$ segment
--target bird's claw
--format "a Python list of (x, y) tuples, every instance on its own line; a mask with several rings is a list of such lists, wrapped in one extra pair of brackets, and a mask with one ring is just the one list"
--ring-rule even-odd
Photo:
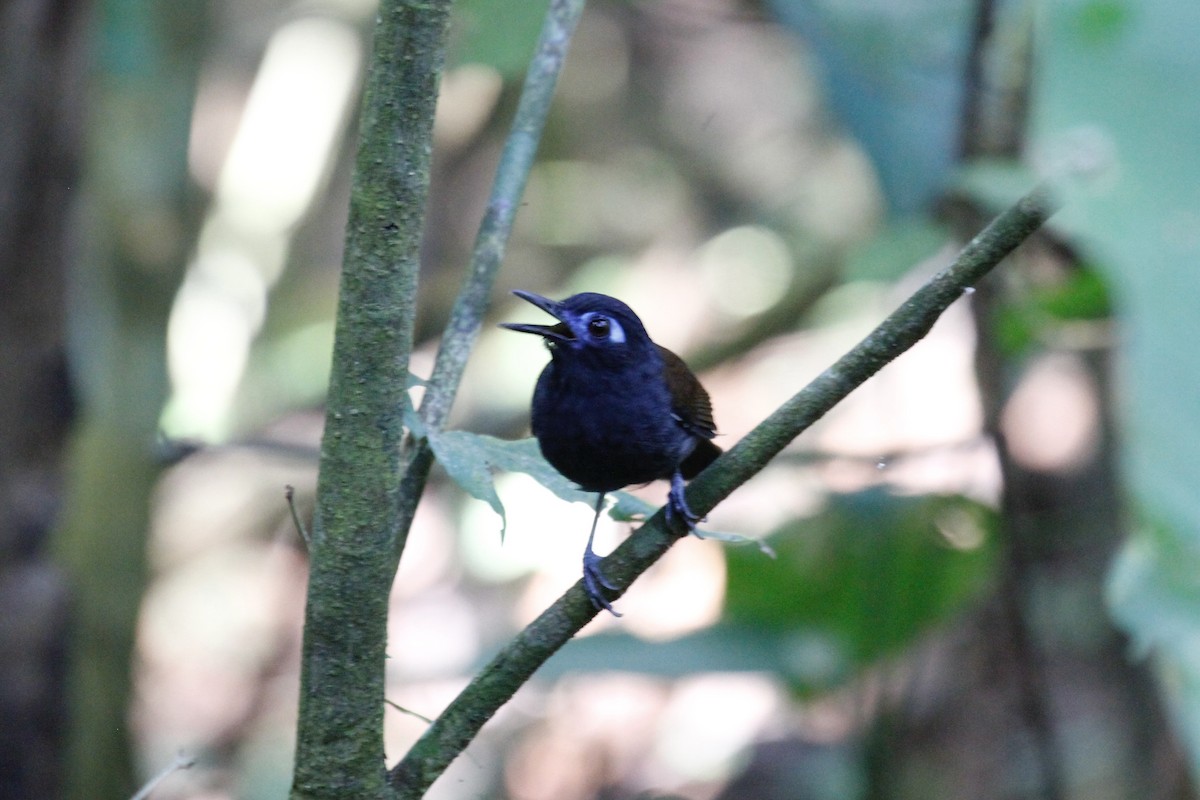
[(668, 502), (665, 510), (669, 526), (673, 525), (677, 516), (681, 519), (688, 532), (695, 535), (699, 538), (703, 538), (696, 528), (697, 523), (702, 522), (705, 518), (693, 512), (687, 504), (684, 492), (684, 482), (680, 473), (676, 472), (672, 477), (670, 490), (668, 496)]
[(584, 553), (583, 564), (583, 580), (586, 593), (596, 610), (606, 610), (617, 617), (622, 616), (604, 596), (602, 589), (614, 591), (618, 589), (617, 585), (605, 576), (600, 566), (601, 558), (589, 549)]

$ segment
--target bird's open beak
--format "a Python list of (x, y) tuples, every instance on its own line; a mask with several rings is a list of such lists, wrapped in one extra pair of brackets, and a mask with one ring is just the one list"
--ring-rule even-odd
[(565, 342), (575, 338), (565, 318), (565, 314), (561, 304), (557, 302), (531, 292), (520, 290), (513, 290), (513, 294), (536, 306), (560, 321), (557, 325), (552, 326), (521, 323), (500, 323), (500, 327), (515, 331), (539, 335), (549, 341), (556, 341)]

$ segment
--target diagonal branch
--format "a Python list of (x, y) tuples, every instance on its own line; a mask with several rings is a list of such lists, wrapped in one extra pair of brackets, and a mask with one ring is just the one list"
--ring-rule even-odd
[(525, 81), (513, 122), (502, 153), (485, 213), (475, 242), (469, 271), (450, 314), (420, 411), (425, 425), (440, 428), (446, 419), (469, 355), (478, 335), (496, 273), (499, 268), (532, 165), (571, 38), (584, 8), (584, 0), (553, 0), (548, 10)]
[[(569, 44), (584, 7), (585, 0), (552, 0), (530, 65), (473, 250), (469, 270), (451, 312), (419, 412), (426, 429), (440, 430), (449, 413), (470, 353), (477, 338), (494, 281), (499, 268), (541, 136)], [(407, 465), (401, 486), (401, 523), (395, 546), (402, 553), (409, 529), (434, 458), (428, 440), (409, 433)]]
[[(697, 513), (706, 514), (734, 490), (764, 468), (790, 442), (885, 365), (925, 337), (941, 313), (1035, 231), (1058, 209), (1047, 188), (1037, 187), (993, 221), (962, 250), (952, 265), (937, 274), (856, 346), (762, 422), (688, 485), (687, 502)], [(432, 725), (401, 762), (390, 771), (387, 779), (399, 798), (419, 798), (470, 741), (482, 726), (553, 653), (563, 645), (597, 614), (579, 582), (499, 652)], [(667, 527), (662, 509), (604, 560), (604, 572), (622, 592), (679, 538)]]

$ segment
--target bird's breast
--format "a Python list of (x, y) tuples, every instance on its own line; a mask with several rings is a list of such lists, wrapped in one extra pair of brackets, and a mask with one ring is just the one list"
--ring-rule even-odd
[(551, 362), (540, 376), (533, 401), (532, 427), (545, 457), (558, 471), (588, 491), (607, 491), (670, 476), (696, 445), (696, 439), (684, 430), (672, 413), (670, 396), (664, 381), (653, 372), (629, 371), (625, 374), (566, 368)]

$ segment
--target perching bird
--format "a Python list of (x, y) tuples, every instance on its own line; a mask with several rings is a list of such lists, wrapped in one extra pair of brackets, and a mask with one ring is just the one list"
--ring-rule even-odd
[(558, 302), (519, 289), (513, 293), (560, 320), (555, 326), (505, 322), (502, 327), (543, 337), (552, 356), (539, 377), (532, 401), (532, 430), (547, 461), (584, 490), (598, 493), (593, 521), (583, 558), (583, 584), (594, 605), (619, 616), (600, 588), (615, 589), (599, 568), (600, 559), (593, 551), (594, 534), (606, 493), (631, 485), (670, 479), (668, 518), (678, 515), (690, 531), (700, 519), (686, 506), (683, 480), (693, 478), (723, 451), (710, 440), (716, 435), (709, 395), (679, 356), (652, 342), (636, 314), (620, 300), (598, 293), (580, 293)]

